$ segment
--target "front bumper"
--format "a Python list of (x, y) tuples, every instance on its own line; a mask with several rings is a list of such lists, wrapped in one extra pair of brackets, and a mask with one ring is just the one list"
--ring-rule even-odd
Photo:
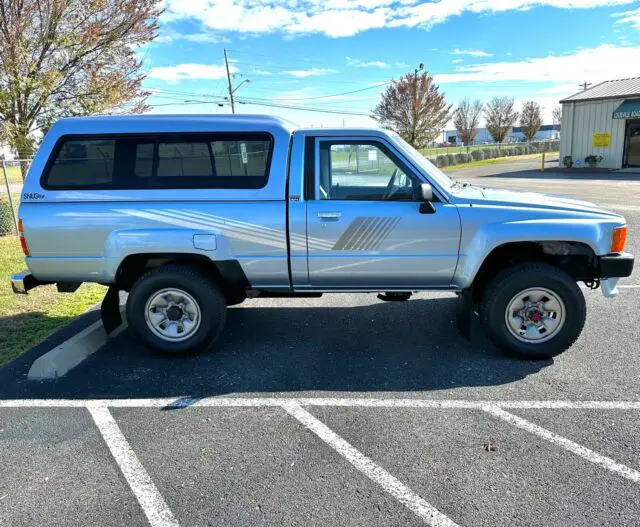
[(605, 297), (610, 298), (616, 297), (618, 294), (617, 284), (620, 278), (630, 276), (633, 270), (634, 262), (634, 258), (631, 254), (625, 253), (598, 256), (598, 266), (600, 282), (602, 292)]
[(634, 256), (628, 253), (620, 253), (616, 254), (613, 254), (598, 256), (598, 260), (599, 278), (627, 277), (631, 275), (634, 265)]
[(24, 271), (11, 276), (11, 283), (13, 292), (17, 294), (27, 294), (29, 290), (33, 289), (41, 285), (46, 285), (52, 282), (44, 282), (37, 279), (28, 271)]

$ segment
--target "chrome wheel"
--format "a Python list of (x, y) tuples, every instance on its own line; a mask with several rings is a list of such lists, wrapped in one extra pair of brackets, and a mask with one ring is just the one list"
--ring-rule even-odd
[(554, 337), (564, 325), (566, 317), (566, 308), (561, 298), (551, 290), (537, 287), (524, 290), (514, 296), (508, 304), (505, 313), (505, 322), (510, 333), (519, 340), (528, 343), (542, 343)]
[(183, 341), (191, 337), (198, 330), (201, 320), (201, 313), (199, 305), (191, 295), (180, 289), (168, 288), (156, 292), (148, 300), (145, 307), (145, 320), (150, 330), (156, 335), (164, 340), (175, 342)]

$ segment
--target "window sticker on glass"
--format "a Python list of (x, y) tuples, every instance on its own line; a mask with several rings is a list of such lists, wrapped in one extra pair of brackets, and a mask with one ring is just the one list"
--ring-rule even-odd
[(377, 159), (377, 150), (373, 149), (369, 150), (368, 151), (368, 160), (371, 161), (376, 161)]
[(248, 164), (248, 157), (246, 143), (240, 142), (240, 146), (242, 161), (243, 164)]

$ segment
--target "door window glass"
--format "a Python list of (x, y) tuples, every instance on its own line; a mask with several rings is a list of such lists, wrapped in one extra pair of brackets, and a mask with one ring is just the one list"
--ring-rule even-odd
[(344, 144), (322, 142), (320, 150), (320, 198), (331, 200), (413, 200), (415, 190), (418, 186), (417, 181), (380, 146), (374, 143)]

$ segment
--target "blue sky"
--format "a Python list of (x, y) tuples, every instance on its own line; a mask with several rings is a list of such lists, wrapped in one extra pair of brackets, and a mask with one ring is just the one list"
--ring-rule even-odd
[[(235, 86), (247, 80), (236, 92), (238, 113), (267, 113), (289, 118), (304, 126), (368, 126), (374, 123), (367, 117), (388, 82), (424, 63), (453, 105), (465, 96), (486, 100), (494, 95), (510, 95), (521, 101), (533, 99), (542, 104), (547, 122), (558, 100), (579, 90), (578, 84), (640, 75), (640, 0), (444, 0), (429, 2), (414, 0), (166, 0), (158, 39), (141, 51), (148, 77), (144, 85), (154, 93), (150, 101), (157, 113), (228, 113), (223, 51), (227, 47)], [(299, 109), (277, 108), (290, 105)]]

